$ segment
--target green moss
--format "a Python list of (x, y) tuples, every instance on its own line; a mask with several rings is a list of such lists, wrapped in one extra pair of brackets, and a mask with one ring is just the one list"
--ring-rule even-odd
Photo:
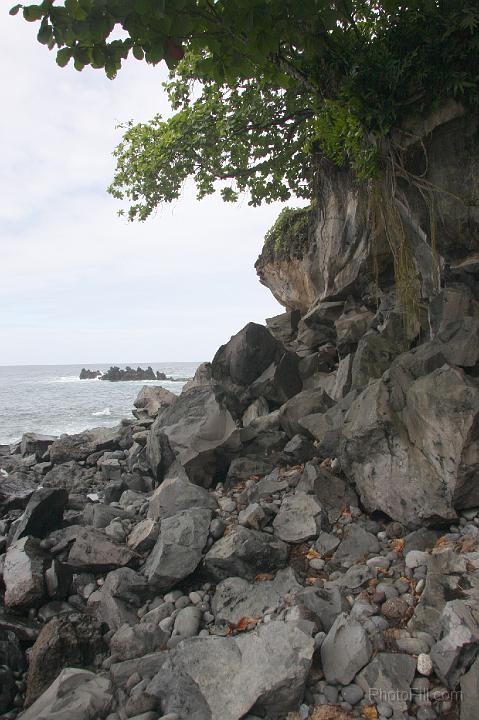
[(273, 253), (277, 255), (292, 255), (301, 254), (302, 249), (308, 244), (310, 228), (310, 216), (311, 206), (303, 208), (284, 208), (281, 212), (273, 226), (268, 230), (265, 236), (264, 251), (268, 253)]

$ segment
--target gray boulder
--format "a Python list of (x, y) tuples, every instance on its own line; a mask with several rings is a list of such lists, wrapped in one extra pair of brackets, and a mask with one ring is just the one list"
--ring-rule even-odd
[(201, 508), (192, 508), (162, 520), (159, 537), (151, 553), (145, 566), (144, 571), (148, 578), (148, 582), (160, 590), (167, 590), (192, 573), (198, 565), (202, 557), (202, 553), (207, 541), (212, 514), (209, 509)]
[(74, 541), (69, 553), (68, 560), (68, 564), (75, 568), (97, 572), (107, 571), (119, 567), (127, 566), (133, 562), (137, 557), (134, 552), (125, 546), (112, 541), (102, 531), (91, 528), (81, 528), (76, 532)]
[(373, 660), (358, 675), (355, 681), (363, 690), (371, 702), (388, 704), (393, 710), (393, 717), (399, 719), (404, 717), (403, 713), (407, 708), (408, 701), (411, 696), (411, 684), (414, 678), (416, 667), (416, 660), (409, 655), (398, 653), (387, 653), (383, 652), (377, 654)]
[(172, 392), (161, 386), (155, 386), (150, 385), (142, 387), (134, 402), (134, 408), (133, 413), (138, 419), (147, 418), (153, 418), (157, 416), (160, 410), (176, 402), (177, 396)]
[(251, 582), (241, 577), (230, 577), (219, 583), (212, 601), (212, 610), (217, 621), (236, 623), (243, 617), (261, 619), (267, 610), (276, 608), (283, 600), (290, 600), (303, 588), (296, 580), (293, 570), (289, 567), (278, 571), (274, 579)]
[(110, 648), (111, 654), (123, 660), (138, 658), (161, 649), (165, 649), (170, 634), (160, 628), (159, 625), (151, 623), (141, 623), (133, 626), (126, 624), (120, 627), (113, 635), (110, 641)]
[(431, 648), (431, 656), (434, 670), (440, 680), (446, 684), (448, 688), (454, 689), (462, 676), (479, 655), (479, 610), (476, 603), (460, 600), (452, 600), (446, 604), (440, 619), (440, 640)]
[(39, 462), (45, 453), (53, 442), (57, 439), (56, 436), (39, 434), (32, 432), (28, 432), (23, 434), (20, 445), (20, 452), (22, 456), (34, 455)]
[(476, 720), (477, 716), (477, 700), (479, 697), (479, 656), (466, 674), (462, 676), (460, 683), (460, 687), (462, 694), (460, 716), (460, 720)]
[(302, 698), (307, 675), (311, 664), (314, 648), (313, 640), (292, 623), (272, 622), (254, 631), (235, 638), (227, 637), (194, 638), (185, 641), (168, 653), (165, 661), (158, 673), (147, 687), (147, 692), (160, 700), (164, 714), (174, 713), (189, 720), (239, 720), (254, 708), (255, 713), (267, 713), (268, 717), (284, 716), (291, 710), (296, 710)]
[(2, 476), (0, 480), (0, 510), (17, 509), (24, 509), (35, 490), (37, 485), (32, 474), (19, 471), (9, 473), (6, 477)]
[(334, 403), (330, 396), (322, 389), (301, 391), (282, 405), (279, 411), (279, 422), (282, 429), (287, 433), (290, 438), (297, 434), (304, 433), (304, 429), (299, 422), (302, 418), (313, 413), (325, 413)]
[(351, 505), (357, 506), (358, 502), (357, 495), (351, 486), (345, 481), (325, 468), (321, 467), (317, 462), (309, 462), (304, 465), (304, 470), (297, 486), (297, 492), (303, 492), (312, 494), (326, 511), (330, 523), (335, 523), (344, 509)]
[(352, 404), (359, 394), (359, 390), (352, 390), (343, 398), (338, 400), (336, 404), (324, 413), (314, 413), (306, 416), (299, 421), (300, 426), (312, 437), (317, 441), (318, 454), (325, 457), (337, 457), (339, 453), (341, 434), (345, 418)]
[(30, 535), (34, 537), (41, 538), (45, 537), (50, 531), (56, 529), (62, 522), (64, 510), (68, 501), (68, 494), (66, 490), (59, 488), (42, 488), (35, 491), (31, 497), (23, 514), (17, 526), (13, 537), (14, 541), (26, 535)]
[(141, 521), (135, 526), (128, 536), (127, 543), (131, 549), (139, 553), (145, 553), (151, 550), (157, 540), (159, 533), (159, 524), (155, 521), (150, 519), (146, 519)]
[(159, 466), (158, 459), (163, 453), (164, 438), (167, 438), (169, 445), (191, 480), (200, 484), (210, 485), (215, 474), (217, 461), (216, 453), (220, 453), (226, 449), (239, 447), (239, 440), (236, 424), (230, 412), (222, 402), (218, 401), (211, 386), (199, 386), (182, 393), (178, 400), (159, 416), (151, 428), (147, 444), (147, 453), (153, 472), (157, 475)]
[(323, 510), (321, 506), (314, 496), (299, 491), (295, 494), (284, 498), (279, 512), (274, 519), (273, 526), (275, 535), (285, 542), (292, 543), (300, 543), (317, 536), (321, 529), (321, 523), (323, 515)]
[(120, 568), (108, 573), (100, 590), (93, 593), (88, 598), (88, 607), (95, 615), (99, 621), (106, 624), (111, 630), (117, 630), (125, 624), (134, 625), (138, 622), (137, 608), (144, 601), (150, 590), (146, 578), (142, 575), (129, 568)]
[(254, 323), (249, 323), (218, 350), (212, 362), (212, 372), (213, 378), (219, 381), (230, 378), (235, 384), (248, 386), (266, 370), (282, 351), (282, 346), (264, 326)]
[(41, 550), (38, 539), (27, 537), (23, 537), (15, 542), (8, 548), (4, 563), (3, 580), (6, 588), (4, 602), (6, 607), (17, 609), (26, 609), (39, 606), (46, 597), (46, 589), (44, 579), (44, 572), (46, 565), (46, 554)]
[(334, 561), (346, 567), (358, 561), (364, 560), (367, 555), (371, 553), (378, 553), (380, 550), (380, 546), (376, 536), (363, 529), (360, 525), (352, 524), (345, 529), (342, 539), (338, 547), (333, 556)]
[(78, 434), (68, 435), (64, 435), (57, 439), (51, 444), (49, 449), (51, 462), (58, 464), (73, 460), (78, 461), (84, 460), (89, 456), (97, 452), (107, 450), (113, 450), (119, 446), (122, 439), (122, 428), (120, 426), (113, 428), (95, 428)]
[(149, 502), (148, 517), (157, 520), (168, 518), (180, 512), (194, 508), (201, 508), (213, 510), (217, 509), (217, 503), (213, 495), (205, 489), (190, 482), (185, 474), (180, 474), (165, 479), (150, 498)]
[(327, 583), (322, 587), (309, 587), (305, 588), (296, 595), (295, 603), (306, 608), (311, 618), (313, 619), (327, 632), (331, 629), (337, 617), (348, 608), (347, 602), (337, 586), (333, 583)]
[(321, 657), (323, 672), (328, 683), (346, 685), (352, 682), (356, 675), (370, 660), (373, 649), (366, 632), (358, 621), (342, 613), (337, 618), (321, 646)]
[(286, 564), (288, 553), (288, 546), (280, 540), (274, 538), (269, 534), (253, 530), (240, 526), (236, 526), (231, 533), (217, 541), (205, 556), (204, 563), (205, 571), (217, 581), (230, 577), (236, 576), (252, 580), (259, 573), (273, 571), (282, 567)]
[(73, 720), (95, 720), (106, 716), (112, 704), (113, 699), (109, 680), (86, 670), (66, 667), (48, 689), (22, 715), (22, 720)]
[(248, 391), (248, 395), (250, 399), (259, 397), (263, 397), (270, 403), (277, 406), (283, 405), (288, 399), (299, 393), (302, 389), (302, 381), (299, 374), (299, 359), (297, 355), (289, 352), (285, 352), (266, 369), (251, 385)]
[(407, 526), (416, 527), (428, 522), (455, 518), (457, 509), (479, 506), (479, 487), (474, 480), (479, 466), (479, 443), (473, 429), (477, 426), (479, 415), (479, 386), (459, 369), (446, 365), (414, 381), (408, 379), (398, 407), (393, 391), (396, 386), (390, 383), (387, 376), (370, 384), (353, 403), (344, 425), (341, 446), (341, 467), (356, 484), (364, 504), (369, 511), (380, 510)]

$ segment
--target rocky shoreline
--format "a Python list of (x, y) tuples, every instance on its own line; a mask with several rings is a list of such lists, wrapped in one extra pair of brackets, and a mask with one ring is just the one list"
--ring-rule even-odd
[(138, 367), (135, 369), (128, 366), (122, 370), (117, 366), (112, 366), (104, 373), (98, 370), (93, 370), (82, 368), (79, 377), (80, 380), (93, 379), (98, 379), (111, 382), (128, 381), (170, 381), (183, 382), (189, 380), (189, 378), (173, 378), (160, 371), (155, 371), (149, 366), (145, 369)]
[[(310, 230), (299, 247), (266, 246), (256, 266), (262, 280), (287, 309), (263, 326), (250, 322), (197, 371), (178, 397), (162, 388), (145, 386), (135, 402), (134, 418), (115, 426), (57, 438), (26, 433), (17, 446), (0, 446), (0, 713), (3, 720), (290, 720), (476, 720), (479, 691), (479, 269), (477, 218), (458, 215), (448, 194), (439, 197), (443, 219), (436, 251), (416, 241), (414, 265), (421, 291), (417, 313), (411, 316), (392, 280), (391, 256), (372, 248), (366, 225), (366, 199), (359, 195), (346, 171), (330, 170), (322, 176), (321, 201), (305, 218)], [(453, 121), (433, 131), (427, 177), (438, 185), (446, 173), (459, 185), (477, 176), (474, 133)], [(471, 173), (450, 171), (467, 165)], [(414, 222), (423, 223), (420, 208)]]

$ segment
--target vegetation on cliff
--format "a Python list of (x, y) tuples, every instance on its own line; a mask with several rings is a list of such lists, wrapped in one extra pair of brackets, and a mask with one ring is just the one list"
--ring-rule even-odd
[(165, 60), (173, 73), (166, 88), (176, 114), (167, 121), (158, 116), (147, 124), (127, 124), (123, 140), (116, 151), (117, 169), (110, 191), (116, 196), (130, 201), (129, 218), (146, 219), (159, 203), (176, 199), (187, 176), (196, 180), (199, 198), (214, 191), (219, 180), (224, 200), (235, 200), (240, 192), (249, 191), (251, 204), (288, 199), (292, 194), (307, 198), (311, 191), (311, 156), (324, 154), (338, 164), (352, 166), (360, 180), (381, 176), (387, 163), (400, 170), (403, 135), (397, 133), (405, 118), (429, 113), (450, 97), (474, 106), (478, 99), (479, 11), (475, 0), (416, 0), (412, 2), (349, 0), (258, 1), (196, 0), (65, 0), (64, 5), (48, 0), (42, 3), (12, 8), (12, 14), (22, 8), (25, 19), (40, 22), (38, 40), (57, 52), (57, 61), (62, 67), (72, 60), (78, 71), (87, 65), (103, 69), (112, 79), (129, 53), (152, 64)]

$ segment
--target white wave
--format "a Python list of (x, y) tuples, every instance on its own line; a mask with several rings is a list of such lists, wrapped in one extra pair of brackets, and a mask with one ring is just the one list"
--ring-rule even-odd
[(107, 407), (102, 410), (95, 412), (92, 413), (92, 415), (97, 417), (102, 416), (109, 416), (111, 415), (111, 411), (109, 407)]

